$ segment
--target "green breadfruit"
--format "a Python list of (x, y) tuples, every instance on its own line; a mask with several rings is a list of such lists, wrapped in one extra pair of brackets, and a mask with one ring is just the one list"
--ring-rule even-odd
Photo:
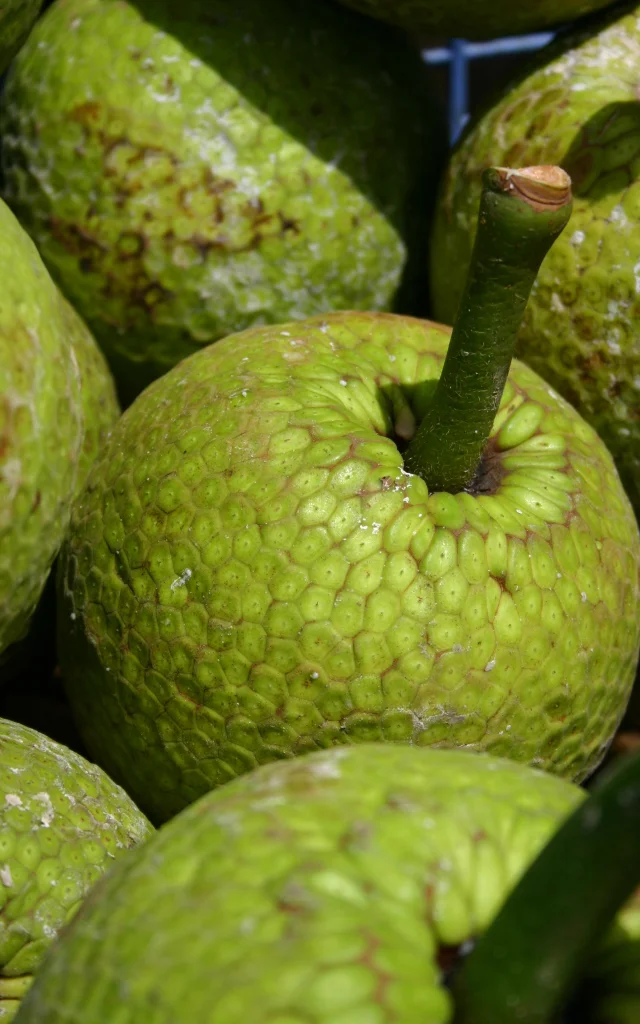
[(124, 792), (99, 769), (65, 747), (24, 726), (0, 718), (0, 1022), (6, 1024), (14, 1018), (22, 996), (27, 991), (45, 953), (62, 926), (74, 915), (89, 889), (117, 857), (152, 834), (153, 829)]
[(423, 480), (403, 468), (404, 441), (428, 404), (448, 346), (449, 331), (435, 325), (390, 314), (346, 313), (243, 332), (190, 357), (145, 391), (116, 424), (76, 505), (60, 568), (59, 648), (65, 684), (87, 749), (155, 820), (165, 819), (214, 786), (266, 761), (340, 743), (381, 740), (488, 750), (582, 780), (602, 758), (622, 715), (634, 677), (640, 638), (640, 537), (611, 457), (591, 427), (532, 371), (515, 361), (489, 441), (489, 457), (471, 493), (429, 493)]
[(3, 0), (0, 9), (0, 74), (4, 72), (12, 59), (24, 42), (39, 13), (43, 0)]
[(453, 156), (444, 181), (432, 243), (431, 277), (434, 306), (439, 319), (452, 324), (459, 303), (470, 259), (484, 167), (494, 164), (560, 164), (573, 180), (574, 208), (570, 229), (554, 244), (538, 275), (519, 336), (516, 353), (561, 392), (596, 429), (612, 453), (637, 515), (640, 511), (640, 111), (638, 100), (638, 49), (640, 45), (640, 7), (635, 6), (597, 31), (574, 35), (536, 59), (537, 65), (509, 90), (470, 130)]
[[(458, 751), (434, 751), (376, 745), (319, 752), (293, 761), (264, 766), (197, 801), (116, 867), (96, 887), (48, 959), (24, 1003), (18, 1024), (296, 1024), (445, 1024), (452, 1020), (451, 998), (445, 987), (449, 968), (487, 926), (516, 881), (584, 794), (571, 784), (501, 759)], [(622, 911), (585, 979), (595, 985), (584, 1024), (634, 1024), (640, 1017), (640, 905)]]
[(57, 0), (43, 17), (11, 70), (3, 97), (1, 123), (4, 195), (36, 242), (51, 273), (86, 320), (108, 356), (123, 393), (129, 398), (155, 377), (203, 345), (255, 324), (300, 318), (336, 308), (389, 309), (407, 269), (408, 247), (424, 246), (429, 180), (439, 147), (427, 126), (431, 118), (421, 59), (403, 39), (336, 6), (308, 4), (308, 0), (187, 0), (179, 5), (170, 0)]
[(24, 636), (69, 521), (71, 503), (84, 484), (91, 463), (118, 414), (114, 388), (104, 360), (83, 322), (65, 301), (53, 283), (34, 246), (6, 206), (0, 202), (0, 459), (0, 653)]
[(484, 39), (539, 30), (570, 21), (606, 6), (612, 0), (525, 0), (515, 3), (498, 0), (488, 3), (477, 0), (341, 0), (345, 4), (363, 13), (401, 27), (413, 33), (472, 39)]

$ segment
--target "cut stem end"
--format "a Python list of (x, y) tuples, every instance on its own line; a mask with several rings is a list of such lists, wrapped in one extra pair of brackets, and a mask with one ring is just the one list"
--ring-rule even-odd
[(423, 478), (431, 491), (443, 490), (455, 493), (468, 489), (474, 480), (498, 410), (511, 363), (517, 335), (538, 270), (549, 249), (569, 221), (572, 205), (571, 180), (564, 170), (554, 165), (520, 169), (494, 168), (485, 171), (476, 238), (467, 281), (442, 372), (426, 414), (405, 453), (405, 468)]

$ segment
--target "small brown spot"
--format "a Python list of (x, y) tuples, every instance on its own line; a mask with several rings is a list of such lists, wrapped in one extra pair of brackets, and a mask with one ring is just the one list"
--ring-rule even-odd
[(285, 217), (283, 214), (279, 214), (279, 218), (282, 226), (282, 234), (291, 231), (296, 234), (300, 234), (300, 227), (298, 222), (294, 219)]
[(453, 946), (439, 946), (437, 957), (438, 964), (442, 972), (446, 975), (450, 974), (452, 970), (455, 966), (458, 960), (460, 946), (455, 945)]
[(389, 476), (385, 476), (380, 479), (380, 483), (382, 491), (388, 491), (392, 487), (393, 483), (393, 479)]
[(506, 474), (502, 461), (503, 453), (498, 449), (495, 438), (491, 438), (487, 443), (473, 481), (467, 489), (468, 493), (475, 496), (482, 495), (494, 495), (498, 492), (500, 485)]
[(55, 215), (50, 215), (49, 220), (49, 226), (53, 236), (68, 252), (77, 257), (92, 256), (101, 251), (106, 251), (108, 247), (83, 226), (63, 221)]
[(84, 125), (93, 125), (99, 118), (101, 110), (100, 104), (94, 101), (88, 101), (71, 109), (67, 117)]
[(215, 177), (211, 171), (207, 168), (207, 173), (205, 177), (205, 185), (207, 189), (211, 194), (216, 195), (235, 189), (235, 183), (231, 180)]

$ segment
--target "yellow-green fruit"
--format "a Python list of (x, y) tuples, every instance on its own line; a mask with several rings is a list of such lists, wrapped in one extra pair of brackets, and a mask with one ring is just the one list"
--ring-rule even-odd
[(580, 780), (599, 762), (623, 713), (635, 669), (640, 638), (640, 541), (637, 525), (610, 456), (593, 430), (531, 370), (514, 362), (476, 493), (429, 493), (421, 478), (405, 472), (398, 442), (423, 413), (446, 352), (449, 331), (426, 322), (385, 314), (346, 313), (243, 332), (192, 356), (146, 390), (119, 420), (75, 507), (60, 578), (59, 649), (68, 692), (87, 748), (155, 819), (164, 819), (210, 788), (263, 762), (339, 743), (379, 740), (491, 750)]
[(0, 205), (0, 653), (24, 635), (69, 521), (71, 502), (84, 484), (91, 463), (118, 414), (113, 384), (104, 360), (86, 326), (55, 287), (34, 246), (6, 206)]
[[(19, 1024), (254, 1024), (449, 1024), (453, 1017), (452, 999), (446, 988), (447, 970), (487, 926), (519, 877), (584, 794), (571, 784), (504, 760), (458, 751), (436, 751), (368, 745), (361, 747), (320, 752), (294, 761), (266, 766), (200, 799), (115, 868), (94, 890), (44, 966), (22, 1007)], [(580, 1024), (636, 1024), (640, 1016), (640, 920), (631, 905), (621, 913), (583, 981), (598, 980)], [(629, 1016), (618, 1012), (624, 999)]]
[(422, 250), (427, 226), (422, 212), (430, 189), (425, 150), (434, 161), (434, 136), (421, 59), (402, 38), (333, 4), (316, 5), (304, 0), (184, 0), (139, 0), (57, 0), (43, 17), (10, 72), (1, 106), (2, 166), (5, 197), (37, 243), (53, 276), (90, 326), (107, 354), (127, 399), (182, 358), (208, 343), (254, 324), (299, 318), (335, 308), (385, 309), (392, 304), (405, 270), (411, 237)]
[(0, 73), (4, 72), (12, 59), (26, 38), (39, 13), (43, 0), (3, 0), (0, 10)]
[(475, 0), (341, 0), (345, 4), (363, 13), (401, 27), (411, 32), (472, 39), (489, 39), (504, 35), (533, 31), (570, 21), (606, 6), (612, 0), (527, 0), (513, 4), (505, 0), (494, 0), (490, 4)]
[(23, 994), (27, 991), (45, 953), (62, 926), (72, 918), (91, 886), (124, 851), (144, 841), (154, 829), (122, 790), (99, 769), (65, 747), (24, 726), (0, 718), (0, 1023), (6, 1024), (14, 1018)]
[(561, 164), (573, 178), (574, 207), (570, 229), (555, 243), (537, 276), (519, 337), (516, 353), (555, 386), (597, 430), (611, 451), (636, 512), (640, 512), (640, 107), (638, 103), (638, 49), (640, 45), (640, 6), (594, 33), (577, 35), (545, 53), (532, 71), (520, 80), (468, 133), (453, 156), (444, 181), (432, 243), (431, 273), (434, 308), (439, 319), (452, 324), (458, 306), (471, 254), (481, 190), (481, 173), (489, 165)]

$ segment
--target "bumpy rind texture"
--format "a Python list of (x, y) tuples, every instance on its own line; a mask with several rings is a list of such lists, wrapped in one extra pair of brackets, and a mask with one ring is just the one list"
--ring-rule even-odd
[(444, 183), (432, 243), (432, 291), (437, 317), (452, 324), (461, 295), (470, 258), (481, 191), (481, 170), (490, 165), (520, 166), (546, 163), (562, 165), (572, 176), (575, 200), (571, 226), (552, 247), (538, 275), (520, 333), (517, 354), (561, 391), (597, 430), (612, 452), (636, 512), (640, 514), (640, 107), (638, 103), (638, 63), (640, 59), (640, 11), (639, 7), (595, 34), (575, 37), (541, 58), (541, 65), (523, 78), (476, 124), (453, 155)]
[(135, 4), (110, 0), (60, 0), (45, 14), (13, 68), (4, 94), (2, 120), (4, 195), (36, 241), (51, 272), (102, 343), (127, 397), (200, 346), (254, 324), (300, 318), (336, 308), (389, 309), (401, 282), (411, 230), (423, 244), (427, 226), (420, 214), (430, 187), (422, 164), (429, 105), (424, 92), (423, 65), (403, 40), (337, 6), (308, 4), (308, 0), (237, 0), (232, 4), (218, 0), (144, 0)]
[[(42, 971), (25, 1004), (19, 1024), (192, 1024), (392, 1024), (447, 1024), (453, 1011), (439, 968), (457, 947), (483, 931), (515, 882), (559, 824), (584, 796), (577, 787), (503, 760), (463, 753), (374, 746), (320, 752), (292, 762), (267, 766), (203, 798), (162, 829), (146, 846), (121, 864), (94, 891)], [(621, 914), (609, 955), (632, 953), (633, 921)]]
[(142, 394), (117, 424), (74, 511), (61, 568), (59, 650), (68, 693), (88, 749), (155, 820), (167, 817), (208, 789), (266, 761), (340, 743), (378, 739), (489, 750), (581, 779), (600, 761), (624, 710), (636, 666), (640, 629), (638, 529), (610, 456), (593, 430), (532, 371), (515, 362), (490, 443), (492, 475), (503, 476), (494, 495), (428, 493), (422, 479), (405, 472), (392, 427), (421, 411), (440, 371), (448, 340), (447, 329), (390, 314), (347, 313), (237, 334), (189, 358)]
[(118, 856), (152, 835), (153, 828), (124, 792), (99, 769), (65, 747), (24, 726), (0, 718), (0, 1023), (12, 1021), (45, 953), (62, 926), (74, 915), (86, 893)]
[(12, 59), (22, 45), (37, 17), (44, 0), (4, 0), (0, 9), (0, 74), (4, 72)]
[(401, 27), (411, 32), (470, 39), (488, 39), (500, 36), (538, 30), (575, 19), (606, 6), (611, 0), (528, 0), (515, 4), (507, 0), (494, 0), (490, 3), (477, 0), (342, 0), (346, 5), (371, 16)]
[(0, 653), (24, 635), (69, 521), (71, 502), (86, 480), (89, 465), (118, 414), (113, 383), (104, 360), (83, 322), (65, 301), (50, 278), (34, 246), (6, 206), (0, 202), (0, 276), (2, 300), (0, 304)]

